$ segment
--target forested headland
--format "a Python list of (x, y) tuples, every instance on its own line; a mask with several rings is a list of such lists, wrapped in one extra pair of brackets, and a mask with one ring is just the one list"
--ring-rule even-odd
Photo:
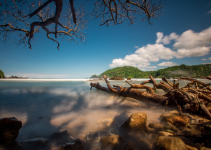
[(4, 73), (0, 68), (0, 78), (4, 78), (5, 77)]
[(184, 77), (192, 77), (207, 76), (211, 75), (211, 64), (206, 64), (196, 65), (190, 66), (182, 64), (183, 65), (169, 67), (155, 71), (142, 71), (139, 69), (135, 67), (130, 66), (118, 67), (112, 69), (108, 69), (108, 70), (104, 72), (99, 75), (92, 75), (91, 78), (100, 78), (104, 75), (106, 75), (109, 77), (113, 77), (115, 76), (125, 78), (148, 78), (150, 74), (151, 75), (158, 78), (161, 77)]

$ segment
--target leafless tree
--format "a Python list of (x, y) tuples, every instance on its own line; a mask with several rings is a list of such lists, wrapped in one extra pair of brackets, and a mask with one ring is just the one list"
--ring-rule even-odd
[[(57, 35), (62, 38), (67, 38), (68, 41), (78, 41), (85, 42), (85, 34), (84, 30), (87, 24), (87, 15), (82, 4), (76, 11), (74, 5), (73, 0), (68, 0), (68, 5), (64, 5), (62, 0), (46, 0), (43, 2), (42, 0), (38, 1), (16, 0), (6, 0), (0, 3), (0, 33), (3, 37), (0, 39), (4, 42), (12, 41), (18, 44), (29, 44), (29, 48), (31, 48), (31, 39), (34, 39), (34, 34), (39, 32), (41, 27), (46, 32), (47, 38), (52, 40), (58, 44), (57, 48), (59, 49), (59, 43), (57, 40)], [(135, 16), (142, 20), (147, 19), (150, 24), (152, 24), (149, 18), (155, 18), (161, 15), (162, 9), (164, 5), (162, 0), (107, 0), (96, 0), (94, 3), (94, 11), (90, 14), (96, 18), (101, 18), (101, 25), (114, 25), (122, 23), (125, 20), (129, 20), (129, 23), (134, 23)], [(51, 34), (55, 35), (55, 38), (49, 36)], [(51, 6), (53, 1), (55, 7)], [(92, 2), (88, 0), (90, 3)], [(55, 25), (53, 28), (53, 24)]]
[(151, 24), (153, 23), (149, 20), (152, 18), (156, 18), (162, 14), (162, 8), (164, 7), (165, 1), (163, 0), (96, 0), (95, 4), (95, 8), (92, 14), (95, 18), (101, 18), (101, 24), (99, 25), (114, 25), (123, 23), (124, 20), (128, 21), (131, 24), (133, 24), (136, 17), (142, 20), (142, 21), (147, 20)]

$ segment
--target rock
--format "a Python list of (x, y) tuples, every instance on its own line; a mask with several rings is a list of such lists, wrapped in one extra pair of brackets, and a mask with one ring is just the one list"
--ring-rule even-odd
[(12, 118), (4, 118), (0, 119), (0, 143), (3, 144), (9, 144), (14, 143), (16, 138), (18, 137), (20, 128), (22, 127), (22, 122), (18, 120), (14, 117), (10, 117)]
[(126, 127), (130, 129), (137, 130), (146, 130), (147, 125), (146, 127), (147, 121), (147, 117), (146, 113), (139, 112), (134, 114), (133, 114), (129, 117), (127, 121), (122, 124), (121, 127)]
[(182, 126), (183, 127), (188, 125), (186, 124), (188, 124), (186, 120), (185, 120), (180, 116), (178, 116), (174, 114), (168, 113), (163, 113), (165, 114), (161, 114), (160, 119), (161, 117), (161, 122), (164, 126), (165, 125), (168, 123), (172, 123), (171, 124), (177, 127), (181, 127)]
[(109, 127), (112, 125), (113, 121), (113, 119), (111, 118), (102, 118), (104, 119), (99, 119), (97, 120), (97, 124), (98, 124), (100, 128), (104, 128)]
[(177, 115), (179, 115), (179, 112), (176, 110), (171, 110), (173, 111), (169, 111), (169, 113)]
[(202, 144), (198, 143), (194, 143), (194, 147), (195, 147), (200, 150), (203, 146)]
[(123, 147), (122, 150), (138, 150), (138, 149), (132, 141), (127, 142)]
[(156, 144), (156, 150), (188, 150), (187, 146), (186, 145), (180, 138), (176, 137), (160, 136), (158, 139), (157, 143)]
[(50, 139), (56, 140), (60, 139), (61, 140), (65, 140), (69, 138), (69, 134), (68, 134), (67, 130), (61, 130), (58, 132), (53, 133), (50, 137)]
[(152, 143), (156, 142), (158, 138), (158, 134), (149, 134), (149, 139), (151, 143)]
[(164, 125), (154, 122), (152, 124), (151, 122), (148, 126), (148, 127), (156, 129), (158, 131), (162, 130), (164, 127)]
[(189, 149), (187, 150), (199, 150), (197, 148), (189, 145), (187, 145), (185, 146)]
[(121, 136), (117, 135), (110, 135), (112, 136), (102, 137), (100, 140), (100, 144), (101, 144), (103, 148), (116, 148), (117, 149), (123, 146), (124, 142), (124, 141)]
[(173, 134), (168, 132), (163, 131), (159, 131), (158, 134), (160, 136), (173, 136)]
[(49, 137), (53, 139), (64, 138), (68, 138), (68, 134), (67, 130), (61, 130), (61, 131), (53, 133), (53, 134)]
[(48, 140), (49, 139), (43, 138), (33, 138), (35, 139), (31, 139), (25, 140), (26, 141), (22, 142), (23, 146), (23, 149), (26, 150), (30, 149), (31, 150), (35, 150), (45, 148), (46, 144), (47, 146)]
[(195, 147), (193, 142), (189, 139), (183, 136), (179, 136), (180, 139), (187, 145), (189, 145)]
[(74, 143), (65, 143), (58, 147), (51, 150), (84, 150), (84, 144), (81, 140), (77, 139), (72, 142)]
[(199, 150), (211, 150), (210, 148), (203, 147)]

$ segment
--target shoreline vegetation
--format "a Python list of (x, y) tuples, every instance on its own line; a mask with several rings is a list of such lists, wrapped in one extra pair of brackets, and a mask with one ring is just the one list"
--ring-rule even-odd
[(131, 66), (117, 67), (112, 69), (108, 69), (108, 70), (104, 72), (99, 75), (92, 75), (91, 78), (102, 78), (104, 74), (105, 75), (109, 78), (116, 76), (116, 77), (129, 78), (147, 78), (151, 75), (155, 78), (159, 78), (166, 77), (168, 80), (168, 78), (183, 77), (190, 77), (199, 78), (202, 76), (207, 76), (211, 75), (211, 64), (196, 65), (190, 66), (182, 64), (183, 65), (169, 67), (155, 71), (142, 71), (137, 68)]

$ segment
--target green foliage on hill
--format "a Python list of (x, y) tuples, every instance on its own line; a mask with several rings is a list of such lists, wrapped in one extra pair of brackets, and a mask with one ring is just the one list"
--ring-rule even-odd
[(0, 78), (4, 78), (5, 77), (4, 73), (0, 68)]
[(203, 76), (207, 76), (211, 75), (211, 64), (201, 65), (197, 65), (189, 66), (182, 64), (183, 65), (169, 67), (155, 71), (142, 71), (137, 68), (130, 66), (119, 67), (107, 70), (100, 75), (92, 75), (92, 77), (90, 78), (102, 77), (102, 75), (106, 75), (110, 77), (114, 77), (114, 76), (126, 78), (148, 78), (150, 74), (151, 75), (154, 77), (190, 77)]
[(115, 76), (125, 78), (139, 78), (141, 75), (143, 71), (142, 71), (137, 68), (130, 66), (126, 66), (122, 67), (118, 67), (111, 69), (108, 70), (102, 73), (100, 76), (105, 75), (106, 75), (110, 77), (114, 77)]

